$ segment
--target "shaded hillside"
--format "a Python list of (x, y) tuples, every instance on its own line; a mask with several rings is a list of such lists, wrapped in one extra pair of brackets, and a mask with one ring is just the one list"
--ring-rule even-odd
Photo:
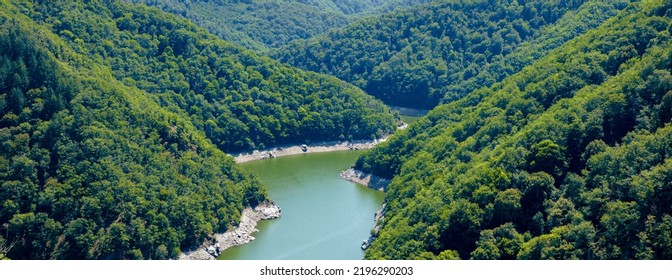
[(128, 0), (126, 1), (157, 7), (165, 11), (188, 18), (204, 28), (226, 40), (247, 48), (259, 51), (263, 51), (281, 46), (293, 40), (309, 38), (324, 33), (330, 29), (343, 26), (363, 16), (383, 13), (399, 7), (405, 7), (427, 2), (431, 0), (281, 0), (181, 0), (160, 1), (152, 0)]
[(77, 51), (90, 56), (98, 62), (110, 68), (115, 77), (126, 84), (147, 91), (158, 104), (176, 113), (188, 115), (197, 129), (203, 130), (213, 143), (226, 152), (259, 149), (281, 144), (328, 140), (373, 139), (393, 131), (395, 126), (389, 109), (354, 87), (332, 77), (302, 71), (288, 67), (225, 42), (186, 21), (150, 8), (114, 2), (108, 5), (85, 5), (79, 2), (59, 1), (46, 5), (35, 5), (28, 15), (58, 34)]
[(383, 105), (355, 88), (333, 78), (289, 68), (226, 43), (188, 22), (155, 10), (112, 1), (100, 2), (46, 1), (1, 1), (0, 6), (0, 101), (0, 224), (6, 225), (0, 235), (0, 254), (13, 259), (175, 259), (180, 251), (198, 244), (215, 232), (221, 232), (238, 223), (243, 207), (252, 207), (266, 199), (266, 191), (257, 179), (241, 171), (221, 149), (229, 151), (286, 142), (357, 137), (375, 137), (394, 130), (393, 116)]
[(447, 259), (459, 257), (465, 259), (672, 259), (672, 172), (672, 126), (672, 43), (669, 31), (672, 22), (669, 1), (644, 1), (633, 5), (600, 27), (564, 45), (531, 66), (493, 86), (480, 89), (455, 102), (437, 107), (423, 118), (358, 160), (357, 167), (366, 171), (393, 178), (387, 197), (387, 214), (378, 237), (366, 254), (369, 259)]
[(70, 51), (67, 45), (48, 32), (23, 19), (17, 22), (14, 15), (9, 20), (4, 7), (0, 19), (3, 30), (0, 35), (2, 94), (1, 146), (0, 197), (0, 223), (8, 226), (2, 236), (11, 250), (6, 255), (12, 259), (175, 258), (182, 248), (197, 244), (214, 231), (223, 231), (238, 220), (243, 207), (252, 206), (265, 199), (265, 192), (258, 181), (241, 172), (230, 158), (210, 144), (193, 126), (189, 120), (163, 110), (140, 91), (126, 86), (113, 79), (109, 71)]
[(439, 104), (453, 101), (480, 87), (490, 85), (518, 71), (567, 41), (599, 25), (631, 1), (603, 1), (599, 0), (561, 1), (555, 4), (551, 1), (530, 0), (526, 1), (441, 1), (362, 20), (348, 26), (308, 40), (294, 42), (273, 53), (273, 57), (300, 68), (334, 75), (354, 84), (390, 105), (429, 109)]

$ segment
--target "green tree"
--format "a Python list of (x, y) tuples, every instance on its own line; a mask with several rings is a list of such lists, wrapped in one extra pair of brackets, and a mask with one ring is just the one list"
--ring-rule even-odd
[(494, 202), (495, 220), (496, 224), (502, 224), (508, 222), (518, 222), (522, 213), (522, 207), (521, 202), (522, 196), (521, 192), (517, 189), (508, 189), (501, 192), (499, 192), (495, 198)]

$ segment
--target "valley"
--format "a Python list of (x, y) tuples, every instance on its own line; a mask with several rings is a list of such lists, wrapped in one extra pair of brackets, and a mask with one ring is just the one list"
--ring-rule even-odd
[[(672, 259), (672, 2), (667, 0), (105, 0), (105, 1), (0, 0), (0, 260), (177, 259), (194, 252), (211, 258), (208, 247), (220, 240), (225, 248), (219, 258), (228, 260), (371, 259), (369, 260)], [(338, 178), (371, 175), (386, 184), (384, 193)], [(251, 210), (270, 206), (282, 215)], [(385, 206), (374, 225), (374, 214)]]

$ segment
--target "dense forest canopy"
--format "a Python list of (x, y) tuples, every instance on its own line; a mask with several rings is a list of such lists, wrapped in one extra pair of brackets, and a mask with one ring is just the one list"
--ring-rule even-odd
[[(672, 0), (578, 0), (574, 1), (510, 0), (332, 0), (172, 0), (125, 0), (86, 1), (0, 0), (0, 225), (0, 259), (168, 259), (237, 224), (244, 207), (253, 207), (269, 198), (263, 185), (253, 176), (242, 171), (226, 153), (326, 140), (374, 139), (394, 132), (396, 120), (393, 112), (375, 97), (389, 104), (433, 110), (358, 159), (355, 168), (391, 179), (379, 232), (364, 257), (372, 259), (672, 259)], [(273, 57), (310, 71), (299, 70), (238, 46), (260, 51), (272, 50)]]
[(357, 167), (366, 171), (393, 178), (387, 196), (387, 213), (378, 236), (366, 254), (369, 259), (619, 259), (672, 259), (672, 133), (672, 38), (670, 34), (672, 2), (651, 0), (633, 4), (601, 26), (563, 45), (532, 65), (494, 85), (476, 90), (462, 99), (436, 108), (423, 118), (358, 160)]
[(281, 144), (326, 140), (373, 139), (392, 132), (395, 126), (390, 110), (358, 89), (335, 78), (290, 68), (225, 42), (190, 23), (154, 9), (114, 2), (108, 5), (85, 5), (79, 2), (57, 1), (43, 5), (35, 5), (28, 15), (38, 22), (46, 26), (70, 43), (73, 48), (92, 57), (97, 61), (109, 67), (116, 78), (126, 84), (149, 92), (158, 104), (174, 112), (188, 115), (197, 129), (202, 130), (221, 149), (226, 152), (259, 149)]
[[(237, 220), (243, 207), (255, 205), (265, 199), (265, 192), (257, 180), (241, 172), (229, 158), (211, 144), (183, 118), (162, 109), (136, 89), (130, 88), (115, 80), (103, 78), (112, 75), (85, 58), (69, 52), (68, 46), (53, 37), (44, 40), (37, 34), (48, 34), (46, 30), (8, 18), (4, 10), (0, 20), (3, 30), (0, 35), (2, 95), (2, 119), (0, 125), (1, 159), (0, 222), (7, 227), (2, 237), (10, 249), (7, 256), (13, 259), (176, 258), (181, 248), (197, 244), (212, 232), (225, 230)], [(72, 69), (56, 57), (82, 64)]]
[(296, 142), (379, 137), (395, 129), (394, 119), (388, 108), (354, 87), (334, 78), (290, 68), (227, 43), (191, 23), (155, 9), (113, 1), (1, 1), (0, 6), (0, 154), (0, 222), (3, 226), (0, 242), (0, 255), (15, 259), (175, 259), (182, 250), (199, 244), (215, 232), (221, 232), (238, 223), (243, 207), (252, 207), (267, 199), (265, 188), (252, 176), (241, 171), (225, 152)]
[(272, 56), (282, 61), (304, 69), (331, 74), (354, 84), (390, 105), (428, 109), (437, 105), (459, 99), (475, 89), (492, 84), (520, 70), (568, 40), (602, 23), (631, 1), (626, 0), (610, 1), (595, 0), (563, 1), (530, 0), (522, 1), (450, 1), (433, 1), (435, 2), (361, 20), (344, 28), (331, 31), (325, 35), (293, 42), (274, 52)]
[(228, 41), (253, 50), (264, 52), (272, 48), (277, 48), (295, 39), (306, 39), (326, 32), (330, 29), (344, 26), (360, 18), (371, 15), (375, 15), (401, 8), (429, 2), (429, 0), (278, 0), (132, 0), (125, 0), (134, 3), (141, 3), (159, 8), (165, 11), (188, 18), (200, 26)]

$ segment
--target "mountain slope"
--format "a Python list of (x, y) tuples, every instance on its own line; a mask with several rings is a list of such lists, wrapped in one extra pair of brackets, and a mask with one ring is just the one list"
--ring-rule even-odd
[(122, 258), (163, 259), (176, 258), (182, 250), (201, 243), (215, 232), (221, 232), (238, 223), (243, 207), (253, 207), (266, 199), (266, 191), (257, 179), (240, 170), (225, 152), (286, 142), (357, 137), (374, 137), (394, 130), (393, 116), (382, 104), (353, 87), (333, 78), (289, 68), (231, 45), (183, 20), (156, 10), (113, 1), (96, 2), (60, 1), (2, 1), (0, 5), (0, 153), (0, 224), (6, 225), (0, 237), (0, 255), (15, 259), (118, 259)]
[(444, 258), (502, 259), (668, 259), (672, 257), (672, 206), (670, 169), (672, 98), (672, 43), (668, 28), (672, 22), (669, 1), (645, 1), (632, 5), (600, 27), (564, 45), (520, 72), (490, 87), (477, 90), (462, 99), (436, 108), (423, 118), (358, 160), (357, 168), (393, 178), (388, 194), (387, 212), (378, 237), (365, 255), (369, 259)]
[(259, 182), (239, 170), (231, 159), (213, 146), (184, 118), (161, 109), (142, 92), (116, 81), (108, 70), (71, 51), (68, 46), (48, 31), (2, 7), (0, 16), (3, 30), (0, 35), (2, 94), (1, 153), (2, 169), (0, 173), (2, 209), (0, 213), (0, 223), (7, 225), (4, 238), (10, 249), (7, 256), (13, 259), (175, 258), (182, 248), (197, 244), (214, 231), (222, 231), (238, 220), (243, 207), (255, 205), (265, 199), (265, 192)]
[(354, 87), (332, 77), (290, 68), (225, 42), (190, 23), (154, 9), (114, 1), (109, 4), (85, 5), (79, 2), (57, 1), (48, 5), (35, 5), (29, 16), (63, 37), (74, 49), (92, 57), (110, 68), (117, 79), (128, 85), (147, 91), (158, 104), (176, 113), (189, 116), (197, 129), (203, 130), (212, 141), (225, 152), (259, 149), (276, 145), (309, 141), (360, 139), (373, 139), (392, 132), (395, 127), (392, 114), (385, 106)]
[(439, 104), (453, 101), (480, 87), (490, 85), (520, 70), (568, 40), (590, 29), (598, 26), (631, 1), (563, 1), (556, 3), (532, 0), (528, 1), (437, 1), (384, 15), (365, 19), (338, 30), (304, 41), (296, 41), (274, 52), (272, 56), (282, 61), (304, 69), (331, 74), (354, 84), (390, 105), (429, 109)]
[(330, 29), (343, 26), (363, 16), (382, 13), (398, 7), (405, 7), (427, 2), (430, 0), (360, 0), (356, 1), (348, 0), (244, 0), (208, 0), (192, 1), (178, 0), (166, 1), (144, 0), (127, 0), (134, 3), (141, 3), (159, 8), (165, 11), (188, 18), (204, 28), (226, 40), (247, 48), (259, 51), (265, 51), (271, 48), (276, 48), (296, 39), (305, 39), (324, 33)]

